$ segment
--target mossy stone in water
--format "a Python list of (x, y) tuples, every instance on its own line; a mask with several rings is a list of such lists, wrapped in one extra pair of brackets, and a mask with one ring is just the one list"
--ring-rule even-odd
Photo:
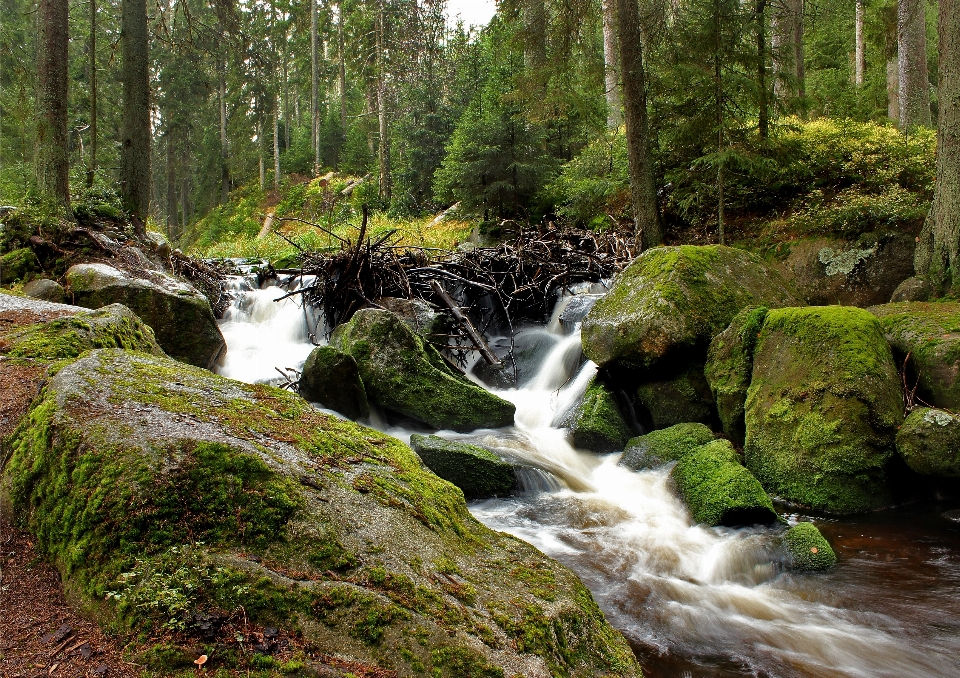
[(896, 436), (897, 451), (912, 470), (923, 475), (954, 478), (960, 477), (960, 418), (945, 411), (931, 408), (918, 408), (909, 414)]
[(765, 318), (769, 310), (765, 307), (749, 307), (739, 312), (728, 327), (712, 339), (709, 347), (704, 373), (714, 397), (723, 432), (737, 444), (743, 446), (745, 439), (745, 404), (752, 374), (754, 349)]
[(590, 383), (580, 403), (575, 410), (573, 419), (570, 425), (574, 446), (578, 448), (604, 454), (622, 449), (630, 438), (632, 431), (621, 415), (613, 392), (595, 377)]
[(793, 567), (798, 570), (807, 571), (820, 571), (828, 569), (837, 563), (836, 555), (828, 541), (822, 535), (819, 530), (812, 522), (801, 522), (787, 531), (784, 536), (784, 543), (792, 557)]
[(299, 383), (299, 393), (310, 402), (315, 402), (355, 420), (369, 416), (370, 411), (365, 389), (360, 377), (358, 366), (353, 357), (330, 346), (322, 346), (314, 349), (308, 357), (304, 365)]
[(502, 460), (490, 451), (475, 445), (446, 440), (437, 436), (416, 435), (411, 435), (411, 446), (428, 468), (442, 478), (459, 487), (467, 498), (485, 498), (509, 495), (515, 483), (515, 475), (512, 465)]
[(654, 431), (648, 434), (631, 439), (625, 448), (620, 464), (635, 471), (658, 467), (670, 462), (679, 460), (686, 454), (715, 439), (713, 432), (705, 425), (698, 423), (685, 423)]
[(684, 367), (680, 372), (673, 372), (639, 384), (636, 391), (638, 404), (649, 414), (654, 429), (666, 428), (681, 423), (694, 422), (707, 423), (715, 420), (715, 408), (712, 394), (704, 374), (702, 362), (698, 362)]
[(746, 437), (744, 462), (770, 493), (797, 504), (837, 513), (854, 513), (888, 506), (891, 500), (886, 469), (894, 454), (894, 436), (904, 417), (900, 377), (877, 318), (862, 309), (834, 306), (771, 310), (765, 319), (754, 355), (754, 366), (745, 409)]
[(331, 338), (331, 345), (356, 359), (368, 398), (382, 407), (427, 424), (435, 429), (450, 429), (458, 431), (503, 427), (513, 423), (516, 408), (513, 404), (494, 395), (454, 372), (432, 346), (424, 343), (402, 319), (389, 311), (374, 309), (362, 309), (349, 322), (338, 327)]
[(585, 356), (602, 366), (614, 363), (640, 368), (660, 366), (671, 360), (670, 354), (687, 355), (702, 363), (708, 344), (713, 336), (727, 327), (737, 312), (749, 305), (788, 306), (797, 303), (783, 278), (756, 256), (743, 250), (720, 246), (686, 246), (648, 249), (619, 275), (609, 293), (594, 306), (583, 321), (582, 337)]

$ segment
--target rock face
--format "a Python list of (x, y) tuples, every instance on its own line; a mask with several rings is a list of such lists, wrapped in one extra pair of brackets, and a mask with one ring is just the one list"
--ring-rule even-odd
[[(234, 382), (169, 359), (112, 349), (96, 351), (58, 370), (11, 439), (2, 484), (22, 525), (35, 535), (37, 546), (58, 566), (66, 586), (86, 605), (96, 606), (98, 618), (145, 639), (161, 629), (177, 630), (176, 639), (204, 638), (204, 616), (242, 608), (253, 628), (274, 627), (287, 637), (297, 635), (321, 653), (406, 675), (424, 672), (438, 676), (640, 676), (640, 671), (623, 637), (607, 624), (590, 594), (570, 571), (519, 540), (489, 530), (470, 516), (459, 490), (425, 470), (411, 450), (395, 439), (321, 413), (296, 396), (271, 387)], [(209, 669), (247, 662), (247, 654), (212, 653)]]
[(700, 362), (712, 337), (724, 329), (741, 309), (749, 305), (788, 306), (796, 303), (783, 278), (754, 255), (741, 250), (719, 246), (656, 247), (646, 251), (619, 275), (609, 293), (596, 304), (584, 320), (582, 330), (584, 353), (601, 367), (612, 363), (641, 368), (653, 367), (666, 361), (666, 356), (692, 352)]
[(688, 453), (714, 440), (715, 436), (709, 428), (700, 423), (682, 423), (631, 439), (624, 450), (620, 464), (635, 471), (658, 467), (670, 462), (678, 460)]
[(787, 531), (784, 536), (784, 543), (791, 555), (794, 569), (805, 571), (820, 571), (828, 569), (837, 563), (837, 558), (831, 546), (812, 522), (801, 522)]
[(509, 495), (515, 483), (515, 477), (512, 465), (502, 460), (490, 451), (475, 445), (446, 440), (437, 436), (415, 435), (411, 436), (411, 446), (427, 467), (439, 476), (460, 488), (467, 499), (477, 499)]
[(960, 418), (942, 410), (927, 408), (918, 408), (908, 415), (896, 438), (897, 451), (912, 470), (923, 475), (955, 478), (960, 477)]
[(594, 378), (590, 383), (581, 401), (574, 411), (570, 426), (574, 447), (603, 454), (623, 449), (632, 434), (630, 427), (624, 420), (618, 408), (615, 395), (601, 382)]
[(426, 344), (397, 316), (385, 310), (365, 309), (356, 313), (351, 321), (337, 328), (331, 338), (331, 345), (355, 358), (368, 398), (382, 407), (427, 424), (433, 428), (467, 431), (483, 428), (496, 428), (512, 424), (515, 411), (514, 405), (486, 391), (453, 371), (431, 345)]
[(918, 384), (917, 395), (925, 402), (936, 407), (960, 412), (960, 303), (887, 303), (867, 309), (879, 319), (886, 337), (899, 364), (909, 355), (908, 370), (911, 385)]
[(745, 408), (746, 436), (745, 463), (768, 491), (789, 501), (836, 513), (855, 513), (889, 505), (886, 468), (894, 453), (894, 436), (903, 419), (903, 403), (899, 375), (878, 321), (868, 312), (850, 307), (811, 307), (771, 310), (766, 317), (754, 354), (753, 372)]
[(757, 479), (741, 465), (735, 451), (729, 441), (715, 440), (692, 450), (680, 458), (671, 474), (681, 497), (690, 509), (695, 522), (715, 526), (721, 525), (736, 526), (774, 523), (779, 519), (770, 499)]
[(669, 427), (682, 423), (692, 422), (709, 423), (715, 420), (715, 408), (712, 393), (705, 377), (703, 362), (695, 362), (680, 371), (666, 374), (640, 384), (636, 389), (637, 402), (649, 413), (652, 425), (656, 429)]
[(313, 350), (305, 362), (299, 384), (299, 392), (307, 401), (319, 403), (325, 407), (354, 420), (370, 416), (370, 409), (364, 386), (361, 380), (358, 366), (353, 357), (330, 346), (322, 346)]
[(110, 266), (103, 264), (80, 264), (72, 267), (66, 273), (67, 284), (76, 304), (89, 308), (98, 308), (115, 303), (124, 304), (153, 329), (158, 342), (168, 355), (182, 362), (212, 370), (226, 347), (208, 300), (194, 288), (163, 273), (151, 272), (151, 279), (133, 278)]

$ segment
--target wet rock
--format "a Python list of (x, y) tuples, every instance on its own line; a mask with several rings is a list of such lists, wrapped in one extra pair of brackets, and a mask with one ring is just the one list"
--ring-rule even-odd
[(600, 366), (616, 363), (637, 368), (649, 368), (678, 360), (703, 362), (711, 337), (725, 329), (740, 310), (750, 305), (787, 306), (797, 303), (783, 278), (754, 255), (742, 250), (719, 246), (656, 247), (646, 251), (618, 276), (609, 293), (595, 305), (583, 322), (582, 331), (584, 354)]
[(635, 471), (656, 468), (679, 459), (690, 452), (714, 440), (716, 435), (706, 426), (699, 423), (682, 423), (631, 439), (625, 448), (620, 464)]
[(355, 314), (351, 321), (337, 328), (331, 338), (331, 345), (354, 358), (358, 365), (362, 381), (369, 399), (384, 408), (427, 424), (433, 428), (467, 431), (483, 428), (497, 428), (513, 424), (515, 405), (488, 392), (454, 371), (431, 345), (425, 343), (398, 316), (385, 310), (363, 309)]
[(80, 264), (72, 267), (66, 272), (66, 282), (76, 304), (90, 308), (98, 308), (114, 303), (124, 304), (153, 328), (157, 341), (167, 354), (176, 359), (203, 368), (212, 369), (226, 350), (226, 345), (207, 298), (190, 285), (160, 272), (151, 272), (151, 279), (134, 278), (106, 264)]
[(712, 392), (723, 431), (736, 444), (742, 446), (745, 440), (745, 404), (753, 370), (753, 355), (763, 322), (769, 309), (765, 307), (749, 307), (737, 314), (729, 326), (711, 341), (704, 373)]
[(801, 522), (788, 530), (784, 536), (784, 543), (791, 556), (793, 568), (802, 571), (825, 571), (837, 563), (836, 555), (828, 541), (823, 537), (819, 530), (812, 522)]
[(946, 411), (929, 408), (918, 408), (909, 414), (896, 436), (896, 443), (898, 452), (910, 468), (921, 475), (950, 478), (960, 477), (960, 418)]
[(347, 417), (354, 420), (370, 416), (370, 409), (364, 386), (361, 380), (358, 366), (353, 357), (330, 346), (322, 346), (314, 349), (305, 362), (299, 384), (299, 394), (309, 401), (318, 403)]
[(960, 523), (960, 509), (944, 512), (941, 516), (947, 520), (952, 521), (950, 522)]
[(867, 309), (879, 318), (885, 337), (893, 349), (896, 360), (900, 366), (909, 354), (910, 359), (907, 365), (908, 381), (911, 386), (917, 385), (917, 396), (924, 402), (934, 407), (960, 411), (960, 303), (948, 302), (926, 303), (922, 302), (881, 304)]
[(574, 446), (578, 448), (602, 454), (622, 450), (632, 434), (632, 430), (620, 413), (615, 394), (595, 377), (589, 384), (583, 397), (573, 412), (569, 424)]
[(559, 321), (562, 326), (569, 331), (572, 331), (579, 322), (580, 324), (596, 304), (605, 295), (599, 294), (580, 294), (572, 297), (561, 312), (559, 316)]
[(677, 372), (665, 372), (658, 370), (658, 377), (643, 381), (636, 389), (637, 402), (649, 415), (653, 429), (667, 428), (676, 424), (689, 422), (712, 423), (716, 417), (713, 396), (704, 374), (703, 363), (694, 363)]
[(28, 248), (20, 248), (0, 255), (0, 284), (7, 284), (26, 279), (42, 271), (40, 263), (32, 249)]
[(681, 497), (689, 508), (695, 522), (714, 526), (723, 525), (732, 527), (759, 524), (771, 524), (779, 520), (771, 500), (755, 477), (740, 463), (736, 452), (728, 440), (715, 440), (699, 447), (682, 456), (670, 474)]
[(515, 483), (515, 476), (513, 466), (488, 450), (475, 445), (446, 440), (437, 436), (415, 435), (411, 435), (411, 446), (427, 467), (439, 476), (460, 488), (467, 499), (479, 499), (509, 495)]
[(423, 338), (435, 333), (442, 333), (445, 320), (443, 314), (439, 313), (427, 303), (418, 299), (413, 300), (389, 297), (378, 299), (377, 304), (385, 309), (398, 315), (416, 333)]
[(65, 296), (65, 291), (63, 287), (55, 281), (47, 279), (36, 279), (24, 285), (23, 292), (26, 296), (36, 299), (58, 303), (63, 303)]
[(921, 302), (928, 301), (935, 295), (935, 290), (928, 280), (918, 277), (910, 277), (902, 282), (894, 291), (889, 300), (891, 303), (904, 302)]
[(887, 468), (894, 455), (894, 437), (903, 419), (903, 402), (899, 375), (877, 319), (866, 311), (850, 307), (811, 307), (771, 310), (766, 317), (755, 349), (753, 371), (745, 408), (746, 438), (744, 450), (746, 465), (769, 492), (794, 503), (837, 513), (856, 513), (890, 505)]

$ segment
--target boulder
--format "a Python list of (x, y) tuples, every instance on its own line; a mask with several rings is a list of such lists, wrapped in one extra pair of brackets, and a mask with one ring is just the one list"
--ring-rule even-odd
[(347, 417), (354, 420), (368, 417), (370, 413), (369, 405), (364, 386), (361, 380), (358, 366), (353, 357), (330, 346), (322, 346), (314, 349), (308, 357), (304, 365), (299, 383), (299, 394), (308, 401), (318, 403)]
[(687, 505), (695, 522), (715, 526), (723, 525), (732, 527), (759, 524), (770, 524), (780, 520), (769, 497), (755, 477), (740, 463), (736, 452), (728, 440), (715, 440), (692, 450), (681, 457), (670, 474), (682, 499)]
[(894, 291), (889, 300), (890, 303), (903, 302), (921, 302), (928, 301), (935, 296), (936, 291), (933, 286), (927, 279), (919, 277), (910, 277), (903, 281)]
[(429, 436), (413, 434), (411, 438), (411, 445), (413, 449), (428, 468), (440, 477), (452, 483), (462, 490), (466, 498), (473, 499), (508, 496), (515, 484), (515, 476), (513, 466), (488, 450), (478, 446), (444, 439), (437, 436)]
[(687, 365), (681, 363), (682, 371), (665, 374), (658, 369), (659, 376), (645, 380), (636, 388), (637, 403), (650, 415), (650, 421), (654, 429), (666, 428), (681, 423), (691, 422), (710, 423), (715, 420), (715, 408), (712, 393), (705, 377), (702, 361)]
[(150, 279), (136, 278), (105, 264), (78, 264), (68, 269), (65, 278), (75, 304), (89, 308), (98, 308), (115, 303), (121, 303), (129, 308), (154, 330), (157, 341), (167, 354), (176, 359), (203, 368), (212, 369), (226, 350), (226, 345), (207, 298), (190, 285), (160, 272), (150, 271)]
[(956, 478), (960, 476), (960, 418), (946, 411), (929, 408), (918, 408), (909, 414), (896, 436), (896, 444), (898, 452), (910, 468), (921, 475)]
[(7, 284), (26, 279), (42, 270), (39, 260), (33, 250), (29, 248), (20, 248), (0, 255), (0, 284)]
[(888, 506), (890, 498), (886, 468), (894, 455), (894, 436), (903, 419), (903, 400), (899, 375), (878, 321), (867, 311), (851, 307), (810, 307), (772, 310), (766, 316), (754, 354), (753, 371), (745, 408), (746, 438), (744, 450), (746, 465), (769, 492), (797, 504), (837, 513), (853, 513)]
[(714, 440), (715, 436), (709, 428), (699, 423), (682, 423), (631, 439), (625, 447), (620, 464), (635, 471), (659, 467), (670, 462), (677, 461), (690, 452)]
[(618, 276), (609, 293), (595, 305), (583, 321), (582, 330), (584, 354), (600, 366), (616, 363), (631, 367), (648, 368), (668, 362), (679, 354), (689, 354), (702, 363), (710, 339), (725, 328), (742, 308), (752, 305), (789, 306), (797, 303), (783, 278), (754, 255), (742, 250), (720, 246), (655, 247), (646, 251)]
[(437, 311), (427, 303), (419, 299), (407, 299), (392, 297), (382, 297), (376, 303), (384, 309), (392, 312), (399, 316), (415, 333), (424, 338), (435, 333), (442, 333), (445, 320), (445, 316)]
[(923, 302), (903, 302), (874, 306), (869, 309), (880, 321), (885, 337), (893, 349), (895, 358), (900, 366), (909, 354), (907, 369), (910, 386), (917, 385), (917, 396), (925, 402), (934, 407), (960, 411), (960, 303), (944, 302), (927, 303)]
[(784, 544), (791, 556), (793, 568), (802, 571), (825, 571), (837, 563), (836, 555), (828, 541), (823, 537), (819, 530), (812, 522), (801, 522), (788, 530), (784, 535)]
[(736, 444), (742, 446), (745, 440), (744, 408), (753, 368), (753, 354), (764, 320), (769, 309), (765, 307), (748, 307), (740, 312), (726, 329), (714, 337), (710, 344), (704, 373), (715, 401), (723, 432)]
[(65, 290), (60, 284), (53, 280), (40, 278), (32, 281), (24, 285), (23, 292), (26, 296), (36, 299), (58, 303), (63, 303), (65, 296)]
[[(65, 585), (83, 606), (96, 607), (97, 619), (152, 646), (160, 638), (212, 647), (234, 637), (232, 627), (220, 629), (206, 620), (240, 608), (253, 628), (274, 627), (282, 637), (296, 636), (320, 653), (410, 676), (422, 670), (434, 675), (639, 676), (640, 671), (623, 637), (613, 630), (576, 576), (529, 545), (484, 527), (467, 511), (462, 492), (425, 469), (409, 447), (392, 438), (316, 410), (298, 396), (268, 386), (242, 384), (166, 358), (112, 349), (98, 350), (58, 370), (11, 439), (2, 480), (21, 526), (34, 534), (37, 548), (58, 567)], [(223, 653), (211, 655), (210, 669), (232, 668)], [(232, 657), (242, 673), (251, 655), (238, 653)]]
[(573, 412), (569, 423), (574, 447), (602, 454), (621, 450), (632, 435), (632, 430), (620, 413), (615, 394), (604, 384), (595, 377), (589, 384), (583, 397)]
[(599, 294), (578, 294), (570, 298), (560, 313), (558, 318), (560, 325), (568, 331), (572, 331), (577, 324), (581, 323), (596, 304), (605, 295)]
[(483, 428), (497, 428), (513, 424), (515, 406), (476, 385), (449, 367), (437, 351), (418, 336), (397, 316), (389, 311), (374, 309), (364, 309), (357, 312), (351, 321), (337, 328), (331, 338), (331, 345), (355, 358), (368, 397), (379, 406), (424, 423), (436, 429), (467, 431)]

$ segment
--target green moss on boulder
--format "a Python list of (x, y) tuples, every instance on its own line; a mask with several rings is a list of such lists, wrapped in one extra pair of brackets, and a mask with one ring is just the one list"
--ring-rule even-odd
[(912, 470), (923, 475), (955, 478), (960, 477), (960, 418), (945, 411), (931, 408), (918, 408), (909, 414), (896, 436), (897, 451)]
[(349, 418), (355, 420), (369, 416), (370, 410), (365, 388), (361, 380), (358, 366), (353, 357), (330, 346), (322, 346), (314, 349), (308, 357), (304, 365), (299, 383), (299, 393), (310, 402), (316, 402)]
[(473, 499), (509, 495), (515, 483), (515, 477), (512, 464), (504, 461), (490, 451), (475, 445), (446, 440), (437, 436), (416, 435), (411, 435), (411, 446), (428, 468), (442, 478), (454, 484), (462, 490), (466, 498)]
[(886, 469), (894, 453), (894, 436), (904, 417), (900, 378), (877, 319), (865, 310), (849, 307), (811, 307), (771, 310), (766, 317), (754, 355), (754, 366), (745, 409), (746, 434), (745, 463), (768, 491), (790, 502), (837, 513), (853, 513), (887, 506), (891, 500)]
[(682, 423), (631, 439), (625, 448), (620, 464), (635, 471), (658, 467), (670, 462), (678, 460), (690, 452), (714, 440), (715, 436), (707, 426), (699, 423)]
[(644, 381), (636, 389), (637, 403), (646, 410), (655, 429), (667, 428), (676, 424), (692, 422), (709, 423), (714, 421), (716, 417), (713, 397), (708, 383), (705, 377), (702, 362), (696, 362), (684, 367), (679, 372), (675, 371)]
[(0, 255), (0, 284), (6, 284), (25, 279), (32, 275), (43, 271), (40, 263), (32, 249), (28, 248), (20, 248)]
[(754, 255), (742, 250), (719, 246), (656, 247), (646, 251), (619, 275), (609, 293), (594, 306), (583, 322), (582, 331), (584, 354), (602, 367), (614, 362), (644, 369), (664, 363), (669, 354), (691, 352), (700, 362), (712, 337), (726, 328), (737, 313), (746, 306), (762, 304), (774, 307), (792, 305), (796, 302), (783, 278)]
[(769, 310), (765, 307), (749, 307), (739, 312), (728, 327), (711, 341), (704, 373), (714, 397), (723, 432), (737, 444), (743, 446), (745, 438), (744, 408), (753, 368), (753, 353), (764, 321)]
[(356, 359), (368, 398), (382, 407), (427, 424), (433, 428), (466, 431), (511, 425), (516, 409), (514, 405), (492, 394), (453, 371), (434, 348), (426, 343), (401, 319), (389, 311), (374, 309), (364, 309), (356, 313), (351, 321), (337, 328), (331, 339), (331, 345)]
[(620, 413), (615, 396), (606, 385), (595, 378), (590, 382), (581, 401), (575, 410), (570, 425), (574, 447), (603, 454), (621, 450), (630, 438), (632, 431)]
[(784, 536), (784, 543), (792, 558), (792, 564), (795, 569), (806, 571), (825, 571), (837, 563), (836, 555), (828, 541), (823, 537), (819, 530), (812, 522), (801, 522), (787, 531)]

